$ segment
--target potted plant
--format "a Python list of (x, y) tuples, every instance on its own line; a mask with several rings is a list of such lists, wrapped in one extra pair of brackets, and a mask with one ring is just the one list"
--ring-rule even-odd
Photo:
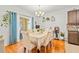
[(64, 39), (64, 33), (62, 31), (60, 34), (60, 39)]

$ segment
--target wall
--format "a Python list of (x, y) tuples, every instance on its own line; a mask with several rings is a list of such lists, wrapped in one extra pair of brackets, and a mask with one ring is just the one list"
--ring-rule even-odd
[[(4, 44), (6, 41), (8, 45), (9, 40), (8, 42), (9, 36), (9, 26), (5, 27), (5, 26), (0, 26), (0, 30), (0, 35), (3, 35)], [(2, 22), (3, 16), (4, 14), (5, 16), (6, 12), (0, 12), (1, 14), (0, 13), (0, 25), (1, 25), (1, 23), (4, 23)]]
[[(58, 26), (60, 28), (60, 32), (61, 31), (65, 33), (65, 37), (67, 40), (67, 25), (66, 27), (67, 23), (67, 12), (63, 10), (58, 10), (60, 11), (53, 11), (55, 12), (52, 11), (51, 13), (47, 13), (45, 16), (45, 17), (49, 17), (54, 16), (55, 17), (55, 21), (54, 22), (48, 21), (42, 22), (43, 19), (41, 18), (36, 22), (38, 23), (39, 23), (42, 29), (43, 27), (45, 30), (49, 30), (51, 26), (54, 31), (54, 27)], [(39, 21), (40, 22), (38, 22), (38, 21)]]
[[(55, 21), (53, 22), (49, 21), (47, 22), (43, 22), (42, 24), (42, 18), (38, 19), (37, 18), (36, 16), (35, 18), (37, 22), (38, 23), (40, 24), (41, 28), (49, 29), (51, 27), (54, 29), (55, 26), (57, 26), (61, 29), (59, 30), (65, 33), (65, 40), (68, 40), (68, 36), (67, 25), (67, 19), (68, 21), (67, 17), (67, 13), (69, 10), (78, 9), (79, 9), (79, 6), (72, 6), (68, 7), (65, 7), (62, 9), (55, 10), (50, 12), (51, 13), (46, 13), (45, 17), (49, 17), (54, 16), (55, 17)], [(39, 21), (37, 21), (37, 20), (38, 20)]]
[(54, 16), (55, 17), (55, 21), (53, 22), (49, 21), (43, 24), (42, 22), (43, 27), (44, 26), (46, 26), (45, 29), (50, 29), (51, 26), (54, 31), (54, 27), (58, 26), (60, 28), (60, 32), (64, 32), (65, 33), (65, 37), (67, 40), (67, 12), (63, 11), (65, 10), (60, 10), (58, 11), (52, 12), (45, 16), (48, 17)]

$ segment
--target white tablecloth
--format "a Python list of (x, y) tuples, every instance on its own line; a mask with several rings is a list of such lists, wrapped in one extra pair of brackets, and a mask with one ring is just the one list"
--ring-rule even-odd
[(49, 42), (51, 40), (51, 36), (50, 33), (49, 33), (46, 31), (45, 31), (42, 33), (33, 32), (29, 33), (29, 40), (36, 44), (38, 49), (40, 49), (41, 45), (45, 45), (46, 46)]
[[(39, 50), (40, 50), (41, 45), (47, 46), (47, 45), (52, 38), (53, 38), (52, 34), (47, 31), (42, 32), (44, 33), (36, 32), (31, 32), (29, 31), (25, 32), (26, 31), (22, 32), (23, 37), (24, 39), (22, 40), (30, 41), (30, 42), (28, 46), (27, 47), (28, 49), (32, 49), (34, 47), (29, 48), (29, 45), (32, 45), (30, 44), (36, 45)], [(27, 43), (25, 44), (27, 45)]]

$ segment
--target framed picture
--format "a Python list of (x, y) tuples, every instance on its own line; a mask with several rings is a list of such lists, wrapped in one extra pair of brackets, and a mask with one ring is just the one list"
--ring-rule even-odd
[(45, 19), (48, 21), (51, 19), (48, 17)]
[(35, 27), (36, 29), (40, 28), (40, 25), (36, 25)]
[(55, 21), (55, 17), (53, 16), (51, 16), (51, 20), (52, 22)]
[(45, 18), (44, 16), (42, 22), (45, 22), (46, 21)]

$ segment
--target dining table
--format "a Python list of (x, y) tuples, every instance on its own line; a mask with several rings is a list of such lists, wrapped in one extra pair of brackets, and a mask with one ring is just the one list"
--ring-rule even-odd
[[(21, 31), (23, 38), (22, 40), (23, 42), (24, 48), (25, 46), (27, 50), (25, 51), (29, 52), (27, 51), (31, 52), (31, 48), (32, 50), (34, 47), (38, 47), (37, 48), (40, 52), (40, 48), (43, 44), (43, 46), (47, 46), (48, 43), (52, 40), (53, 36), (53, 34), (48, 31), (44, 30), (46, 31), (38, 31), (40, 32), (36, 31), (32, 31), (28, 30), (30, 31)], [(27, 43), (24, 44), (25, 41)]]
[(42, 31), (44, 32), (30, 32), (28, 33), (29, 39), (29, 40), (38, 47), (36, 48), (40, 50), (40, 48), (43, 44), (44, 45), (46, 46), (49, 42), (49, 41), (52, 39), (50, 38), (54, 36), (50, 35), (51, 34), (47, 31)]

